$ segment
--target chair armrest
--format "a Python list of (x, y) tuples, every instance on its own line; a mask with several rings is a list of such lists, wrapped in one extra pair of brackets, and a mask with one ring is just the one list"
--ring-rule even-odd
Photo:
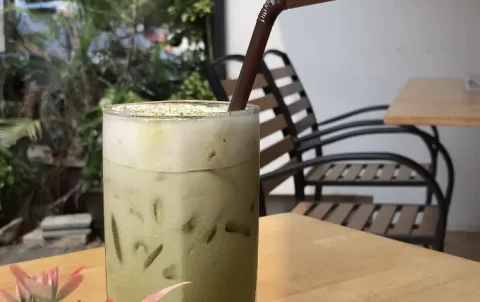
[[(324, 126), (355, 116), (366, 113), (377, 111), (383, 111), (388, 110), (389, 106), (390, 105), (374, 105), (376, 106), (371, 106), (358, 109), (342, 114), (326, 120), (317, 124), (319, 126)], [(440, 138), (438, 130), (436, 126), (430, 126), (433, 136), (438, 140), (440, 140)], [(335, 127), (331, 128), (324, 131), (332, 131), (330, 130), (337, 128)], [(348, 123), (344, 125), (348, 125), (353, 123)], [(351, 126), (347, 128), (350, 128), (355, 126)], [(341, 125), (337, 127), (341, 127), (343, 125)], [(382, 119), (382, 124), (384, 124), (383, 121)], [(334, 130), (337, 131), (339, 130)], [(319, 135), (320, 136), (323, 134)]]
[(434, 147), (436, 148), (440, 143), (437, 139), (413, 126), (387, 126), (383, 127), (376, 127), (364, 128), (359, 130), (355, 130), (332, 136), (325, 138), (321, 140), (311, 139), (303, 142), (295, 141), (297, 144), (297, 152), (305, 152), (314, 148), (318, 148), (347, 139), (366, 135), (389, 134), (410, 134), (418, 137), (424, 140), (428, 148), (430, 149)]
[(454, 179), (454, 171), (453, 162), (448, 152), (441, 142), (429, 134), (420, 130), (413, 126), (393, 126), (395, 127), (372, 128), (353, 131), (339, 135), (320, 141), (312, 141), (312, 143), (305, 144), (297, 148), (298, 153), (302, 153), (312, 149), (324, 146), (344, 139), (356, 137), (364, 135), (379, 134), (386, 134), (399, 133), (415, 135), (424, 140), (431, 154), (432, 158), (438, 151), (444, 159), (447, 169), (448, 178), (446, 194), (446, 199), (450, 202), (453, 191)]
[[(415, 127), (409, 125), (410, 128), (406, 129), (401, 126), (391, 126), (382, 124), (384, 127), (370, 127), (339, 134), (321, 139), (315, 139), (315, 135), (311, 135), (309, 140), (295, 140), (297, 147), (297, 151), (301, 153), (308, 151), (312, 149), (317, 149), (327, 145), (347, 139), (365, 135), (386, 134), (392, 135), (393, 134), (410, 134), (419, 137), (425, 144), (430, 154), (432, 165), (432, 173), (436, 175), (437, 163), (437, 143), (439, 143), (438, 139), (432, 137), (428, 134), (421, 131)], [(378, 125), (384, 121), (377, 120), (377, 124), (374, 119), (370, 121), (362, 121), (350, 123), (347, 125), (339, 126), (331, 131), (325, 131), (324, 133), (329, 132), (333, 132), (350, 128), (349, 126), (359, 126)], [(427, 134), (428, 138), (422, 135)]]
[(342, 114), (326, 120), (317, 124), (319, 126), (323, 126), (351, 117), (365, 113), (377, 111), (381, 111), (388, 110), (389, 106), (390, 105), (374, 105), (376, 106), (371, 106), (358, 109)]
[[(317, 138), (337, 132), (353, 128), (359, 127), (374, 126), (378, 126), (379, 128), (384, 127), (401, 127), (401, 125), (388, 125), (384, 123), (383, 119), (372, 119), (368, 120), (365, 120), (348, 122), (325, 129), (316, 131), (307, 135), (300, 137), (296, 138), (294, 142), (300, 143), (316, 138)], [(440, 139), (438, 130), (436, 126), (431, 126), (432, 133), (434, 138), (439, 141)]]
[[(389, 134), (398, 133), (405, 133), (418, 134), (419, 129), (413, 126), (404, 126), (388, 125), (384, 124), (383, 120), (377, 119), (372, 120), (367, 120), (350, 122), (338, 125), (327, 129), (314, 132), (300, 138), (295, 138), (294, 142), (298, 145), (301, 152), (305, 150), (340, 141), (340, 140), (360, 135), (386, 133), (386, 132), (381, 132), (376, 133), (374, 129), (408, 129), (401, 127), (407, 127), (410, 129), (415, 129), (415, 133), (404, 130), (396, 132), (387, 130)], [(325, 135), (352, 128), (359, 127), (365, 127), (368, 126), (376, 126), (376, 128), (370, 128), (365, 132), (362, 130), (351, 132), (354, 135), (350, 136), (348, 133), (345, 135), (339, 135), (325, 139), (317, 140), (313, 140), (316, 138), (320, 138)], [(422, 137), (422, 138), (430, 152), (432, 164), (431, 171), (435, 176), (437, 169), (437, 157), (438, 153), (436, 144), (431, 144)], [(440, 142), (439, 134), (438, 130), (435, 126), (431, 126), (434, 141)]]
[(296, 138), (295, 142), (302, 142), (327, 135), (332, 133), (357, 127), (374, 126), (386, 126), (383, 121), (384, 120), (378, 119), (372, 119), (374, 120), (369, 120), (355, 121), (342, 124), (325, 129), (316, 131), (307, 135), (300, 137)]

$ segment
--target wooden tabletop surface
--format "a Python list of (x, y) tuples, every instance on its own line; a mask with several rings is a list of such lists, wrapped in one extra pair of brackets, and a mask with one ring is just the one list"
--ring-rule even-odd
[[(294, 214), (282, 214), (262, 218), (260, 226), (259, 271), (258, 278), (258, 302), (310, 302), (315, 301), (338, 302), (393, 302), (397, 301), (446, 302), (456, 301), (469, 302), (480, 302), (480, 263), (470, 261), (346, 228), (311, 218)], [(30, 273), (36, 273), (58, 264), (60, 268), (60, 278), (64, 280), (69, 272), (82, 265), (86, 266), (84, 273), (86, 280), (66, 301), (75, 301), (80, 298), (87, 302), (104, 302), (105, 296), (104, 249), (96, 249), (87, 251), (22, 263), (21, 266)], [(8, 267), (0, 267), (0, 288), (14, 291), (14, 282), (8, 271)]]
[(388, 110), (384, 118), (385, 123), (389, 124), (418, 125), (459, 126), (480, 126), (480, 92), (466, 91), (464, 85), (464, 79), (452, 79), (448, 78), (436, 79), (423, 79), (415, 78), (408, 81)]

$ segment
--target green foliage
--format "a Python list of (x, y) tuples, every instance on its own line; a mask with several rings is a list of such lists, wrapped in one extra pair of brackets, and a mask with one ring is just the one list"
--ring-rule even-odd
[(16, 142), (22, 138), (27, 137), (36, 142), (41, 134), (41, 125), (40, 121), (35, 120), (23, 119), (12, 119), (0, 119), (0, 142), (3, 146), (8, 147), (13, 146)]
[(200, 73), (196, 72), (193, 72), (186, 78), (180, 86), (178, 92), (172, 95), (171, 99), (184, 100), (209, 100), (213, 99), (213, 95), (208, 84), (207, 80), (202, 77)]
[(82, 170), (83, 185), (82, 190), (86, 191), (92, 187), (100, 184), (102, 179), (102, 115), (103, 117), (102, 107), (115, 104), (142, 102), (145, 100), (138, 95), (137, 93), (120, 88), (111, 88), (106, 91), (105, 95), (101, 100), (98, 106), (91, 108), (79, 125), (79, 133), (83, 147), (87, 151), (88, 155), (86, 163)]
[[(6, 112), (18, 114), (24, 107), (37, 108), (33, 119), (21, 118), (0, 119), (0, 223), (17, 216), (25, 199), (33, 193), (32, 187), (41, 187), (48, 178), (45, 171), (38, 169), (24, 158), (16, 157), (11, 150), (20, 139), (47, 144), (52, 150), (53, 161), (61, 167), (62, 161), (74, 154), (85, 156), (86, 164), (82, 170), (83, 191), (102, 183), (102, 107), (106, 105), (150, 100), (187, 99), (209, 100), (213, 98), (207, 82), (198, 70), (205, 65), (210, 48), (209, 26), (213, 5), (213, 0), (71, 0), (85, 9), (76, 14), (63, 16), (57, 15), (48, 23), (49, 31), (27, 35), (18, 41), (17, 51), (26, 54), (33, 54), (45, 60), (35, 63), (18, 60), (12, 60), (8, 67), (14, 76), (28, 82), (30, 77), (47, 81), (45, 91), (35, 99), (17, 98), (19, 88), (8, 93), (15, 97), (16, 105), (0, 98), (4, 116)], [(122, 40), (112, 33), (119, 27), (134, 29), (138, 23), (167, 27), (171, 35), (164, 44), (142, 50), (135, 45), (132, 36), (126, 38), (130, 47), (125, 47)], [(173, 61), (162, 59), (160, 55), (165, 44), (176, 45), (181, 41), (188, 41), (189, 49)], [(66, 37), (67, 53), (64, 59), (46, 54), (46, 47), (60, 37)], [(107, 48), (95, 53), (97, 60), (93, 62), (88, 49), (102, 33), (112, 39)]]
[(16, 182), (15, 171), (9, 162), (4, 158), (0, 158), (0, 189), (6, 188), (10, 187), (10, 188), (14, 186)]
[(168, 26), (175, 29), (175, 33), (180, 36), (189, 39), (192, 43), (197, 43), (201, 41), (206, 43), (205, 38), (206, 32), (205, 28), (207, 19), (211, 15), (213, 7), (213, 0), (166, 0), (165, 2), (169, 16)]
[(24, 205), (25, 201), (31, 193), (31, 188), (32, 178), (34, 174), (34, 169), (30, 166), (17, 159), (14, 154), (4, 147), (0, 145), (0, 227), (4, 225), (14, 218), (19, 216), (21, 210)]
[(169, 5), (167, 10), (169, 14), (173, 16), (178, 16), (174, 20), (180, 19), (182, 23), (193, 22), (208, 15), (212, 12), (212, 0), (181, 0), (183, 1), (175, 0), (172, 1), (168, 1), (168, 5)]
[(79, 124), (79, 132), (83, 148), (87, 151), (88, 156), (85, 165), (82, 169), (83, 186), (82, 190), (85, 191), (94, 186), (99, 185), (102, 178), (102, 111), (100, 107), (94, 107), (86, 115), (84, 120)]
[(116, 104), (131, 103), (135, 103), (144, 101), (144, 99), (136, 93), (132, 91), (120, 88), (113, 87), (106, 90), (105, 94), (99, 103), (99, 107), (96, 107), (92, 110), (96, 111), (103, 107), (110, 105)]

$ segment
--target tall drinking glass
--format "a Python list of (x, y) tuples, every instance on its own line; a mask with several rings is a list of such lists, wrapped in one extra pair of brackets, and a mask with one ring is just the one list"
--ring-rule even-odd
[(259, 108), (250, 104), (245, 111), (227, 112), (228, 103), (205, 101), (169, 101), (115, 105), (104, 108), (103, 131), (103, 167), (107, 288), (109, 297), (118, 302), (136, 302), (161, 289), (185, 281), (192, 282), (168, 294), (161, 302), (255, 302), (258, 241), (259, 132)]

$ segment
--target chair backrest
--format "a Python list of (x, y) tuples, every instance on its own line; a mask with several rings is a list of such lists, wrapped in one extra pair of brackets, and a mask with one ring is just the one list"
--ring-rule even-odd
[[(308, 130), (314, 131), (318, 130), (316, 117), (308, 96), (287, 54), (278, 50), (269, 50), (265, 52), (264, 57), (265, 62), (270, 58), (280, 59), (282, 66), (277, 68), (268, 68), (271, 74), (275, 85), (278, 89), (280, 93), (278, 101), (284, 103), (291, 117), (293, 125), (293, 129), (290, 131), (297, 137), (299, 137)], [(321, 150), (317, 150), (317, 153), (321, 152)], [(286, 81), (286, 84), (281, 84)]]
[[(294, 142), (293, 137), (289, 131), (288, 119), (282, 112), (286, 112), (280, 108), (276, 97), (270, 88), (268, 77), (268, 69), (262, 60), (260, 69), (255, 80), (249, 102), (257, 105), (261, 108), (260, 119), (261, 124), (260, 129), (261, 140), (260, 163), (261, 173), (268, 172), (289, 164), (298, 162), (298, 157)], [(212, 90), (217, 100), (222, 101), (230, 101), (232, 95), (234, 91), (237, 81), (236, 77), (221, 78), (218, 69), (224, 65), (230, 67), (234, 64), (242, 65), (244, 58), (242, 55), (230, 55), (219, 59), (209, 66), (207, 77)], [(289, 179), (293, 176), (297, 199), (303, 199), (303, 172), (288, 174), (261, 183), (262, 197), (270, 193), (281, 184)]]

